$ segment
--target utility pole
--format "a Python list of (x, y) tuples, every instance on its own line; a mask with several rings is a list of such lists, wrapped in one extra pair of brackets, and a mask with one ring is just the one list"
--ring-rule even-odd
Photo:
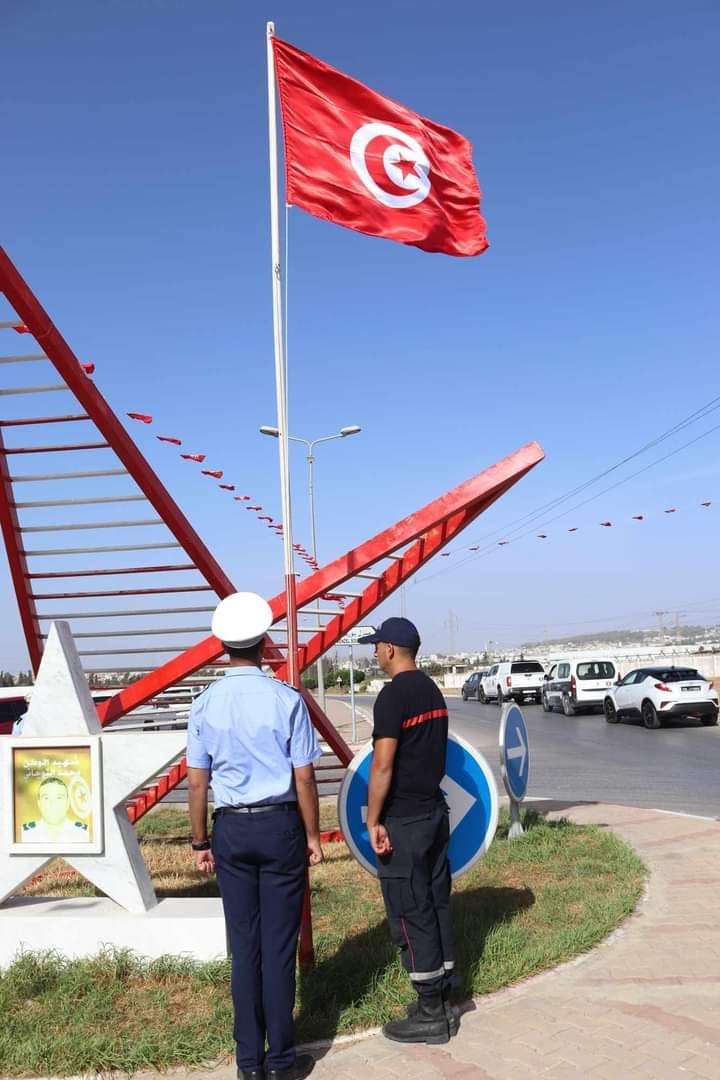
[(459, 627), (459, 621), (457, 616), (450, 608), (448, 611), (448, 618), (446, 624), (449, 636), (449, 647), (451, 656), (455, 656), (456, 634)]

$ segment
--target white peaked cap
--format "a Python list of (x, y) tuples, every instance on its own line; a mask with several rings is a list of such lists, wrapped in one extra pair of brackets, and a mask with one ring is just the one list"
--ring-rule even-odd
[(214, 612), (211, 625), (212, 633), (221, 641), (232, 648), (247, 648), (259, 642), (265, 635), (273, 620), (271, 607), (263, 597), (251, 592), (237, 592), (228, 596), (221, 601)]

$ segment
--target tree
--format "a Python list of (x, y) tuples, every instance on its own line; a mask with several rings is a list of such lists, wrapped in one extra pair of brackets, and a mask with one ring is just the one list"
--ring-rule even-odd
[(20, 686), (33, 686), (34, 680), (31, 670), (26, 672), (20, 672), (15, 681), (15, 685)]
[(314, 669), (312, 669), (304, 674), (303, 675), (301, 680), (303, 686), (310, 691), (317, 689), (318, 681)]

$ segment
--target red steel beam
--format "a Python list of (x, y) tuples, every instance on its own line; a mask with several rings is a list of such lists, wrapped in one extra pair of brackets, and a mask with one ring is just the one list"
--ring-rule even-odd
[[(422, 556), (415, 562), (406, 555), (403, 559), (411, 569), (402, 575), (396, 570), (397, 578), (387, 577), (382, 591), (374, 581), (354, 603), (365, 615), (421, 565), (539, 462), (545, 455), (537, 443), (530, 443), (405, 519), (343, 556), (298, 585), (298, 606), (306, 605), (409, 542), (438, 526), (440, 532), (424, 539), (419, 550)], [(107, 723), (143, 704), (167, 688), (217, 659), (223, 652), (223, 646), (215, 637), (210, 636), (119, 692), (99, 707), (100, 722)], [(270, 601), (275, 623), (286, 617), (285, 594), (281, 593)], [(310, 642), (302, 646), (301, 671), (309, 662)], [(331, 639), (327, 631), (322, 631), (324, 652), (341, 634)], [(400, 561), (395, 560), (387, 573), (401, 566)], [(352, 623), (347, 621), (341, 625), (345, 631)], [(437, 535), (443, 543), (435, 542)]]
[(14, 503), (13, 493), (8, 466), (4, 452), (4, 445), (0, 429), (0, 524), (7, 554), (11, 577), (17, 598), (21, 622), (33, 671), (37, 671), (43, 651), (43, 646), (35, 603), (28, 590), (26, 579), (29, 572), (27, 562), (20, 544), (20, 526)]
[(17, 315), (32, 334), (77, 400), (176, 538), (181, 543), (187, 554), (219, 596), (223, 597), (235, 591), (234, 586), (167, 491), (97, 388), (84, 371), (78, 359), (7, 255), (0, 246), (0, 290), (4, 293)]

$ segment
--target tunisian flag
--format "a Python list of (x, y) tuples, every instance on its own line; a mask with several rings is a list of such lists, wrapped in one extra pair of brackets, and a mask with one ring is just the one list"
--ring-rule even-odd
[(387, 238), (429, 251), (459, 256), (479, 255), (488, 247), (480, 205), (480, 191), (472, 163), (472, 145), (458, 133), (417, 114), (284, 41), (273, 38), (274, 56), (282, 110), (286, 164), (286, 200), (314, 215), (366, 234)]

